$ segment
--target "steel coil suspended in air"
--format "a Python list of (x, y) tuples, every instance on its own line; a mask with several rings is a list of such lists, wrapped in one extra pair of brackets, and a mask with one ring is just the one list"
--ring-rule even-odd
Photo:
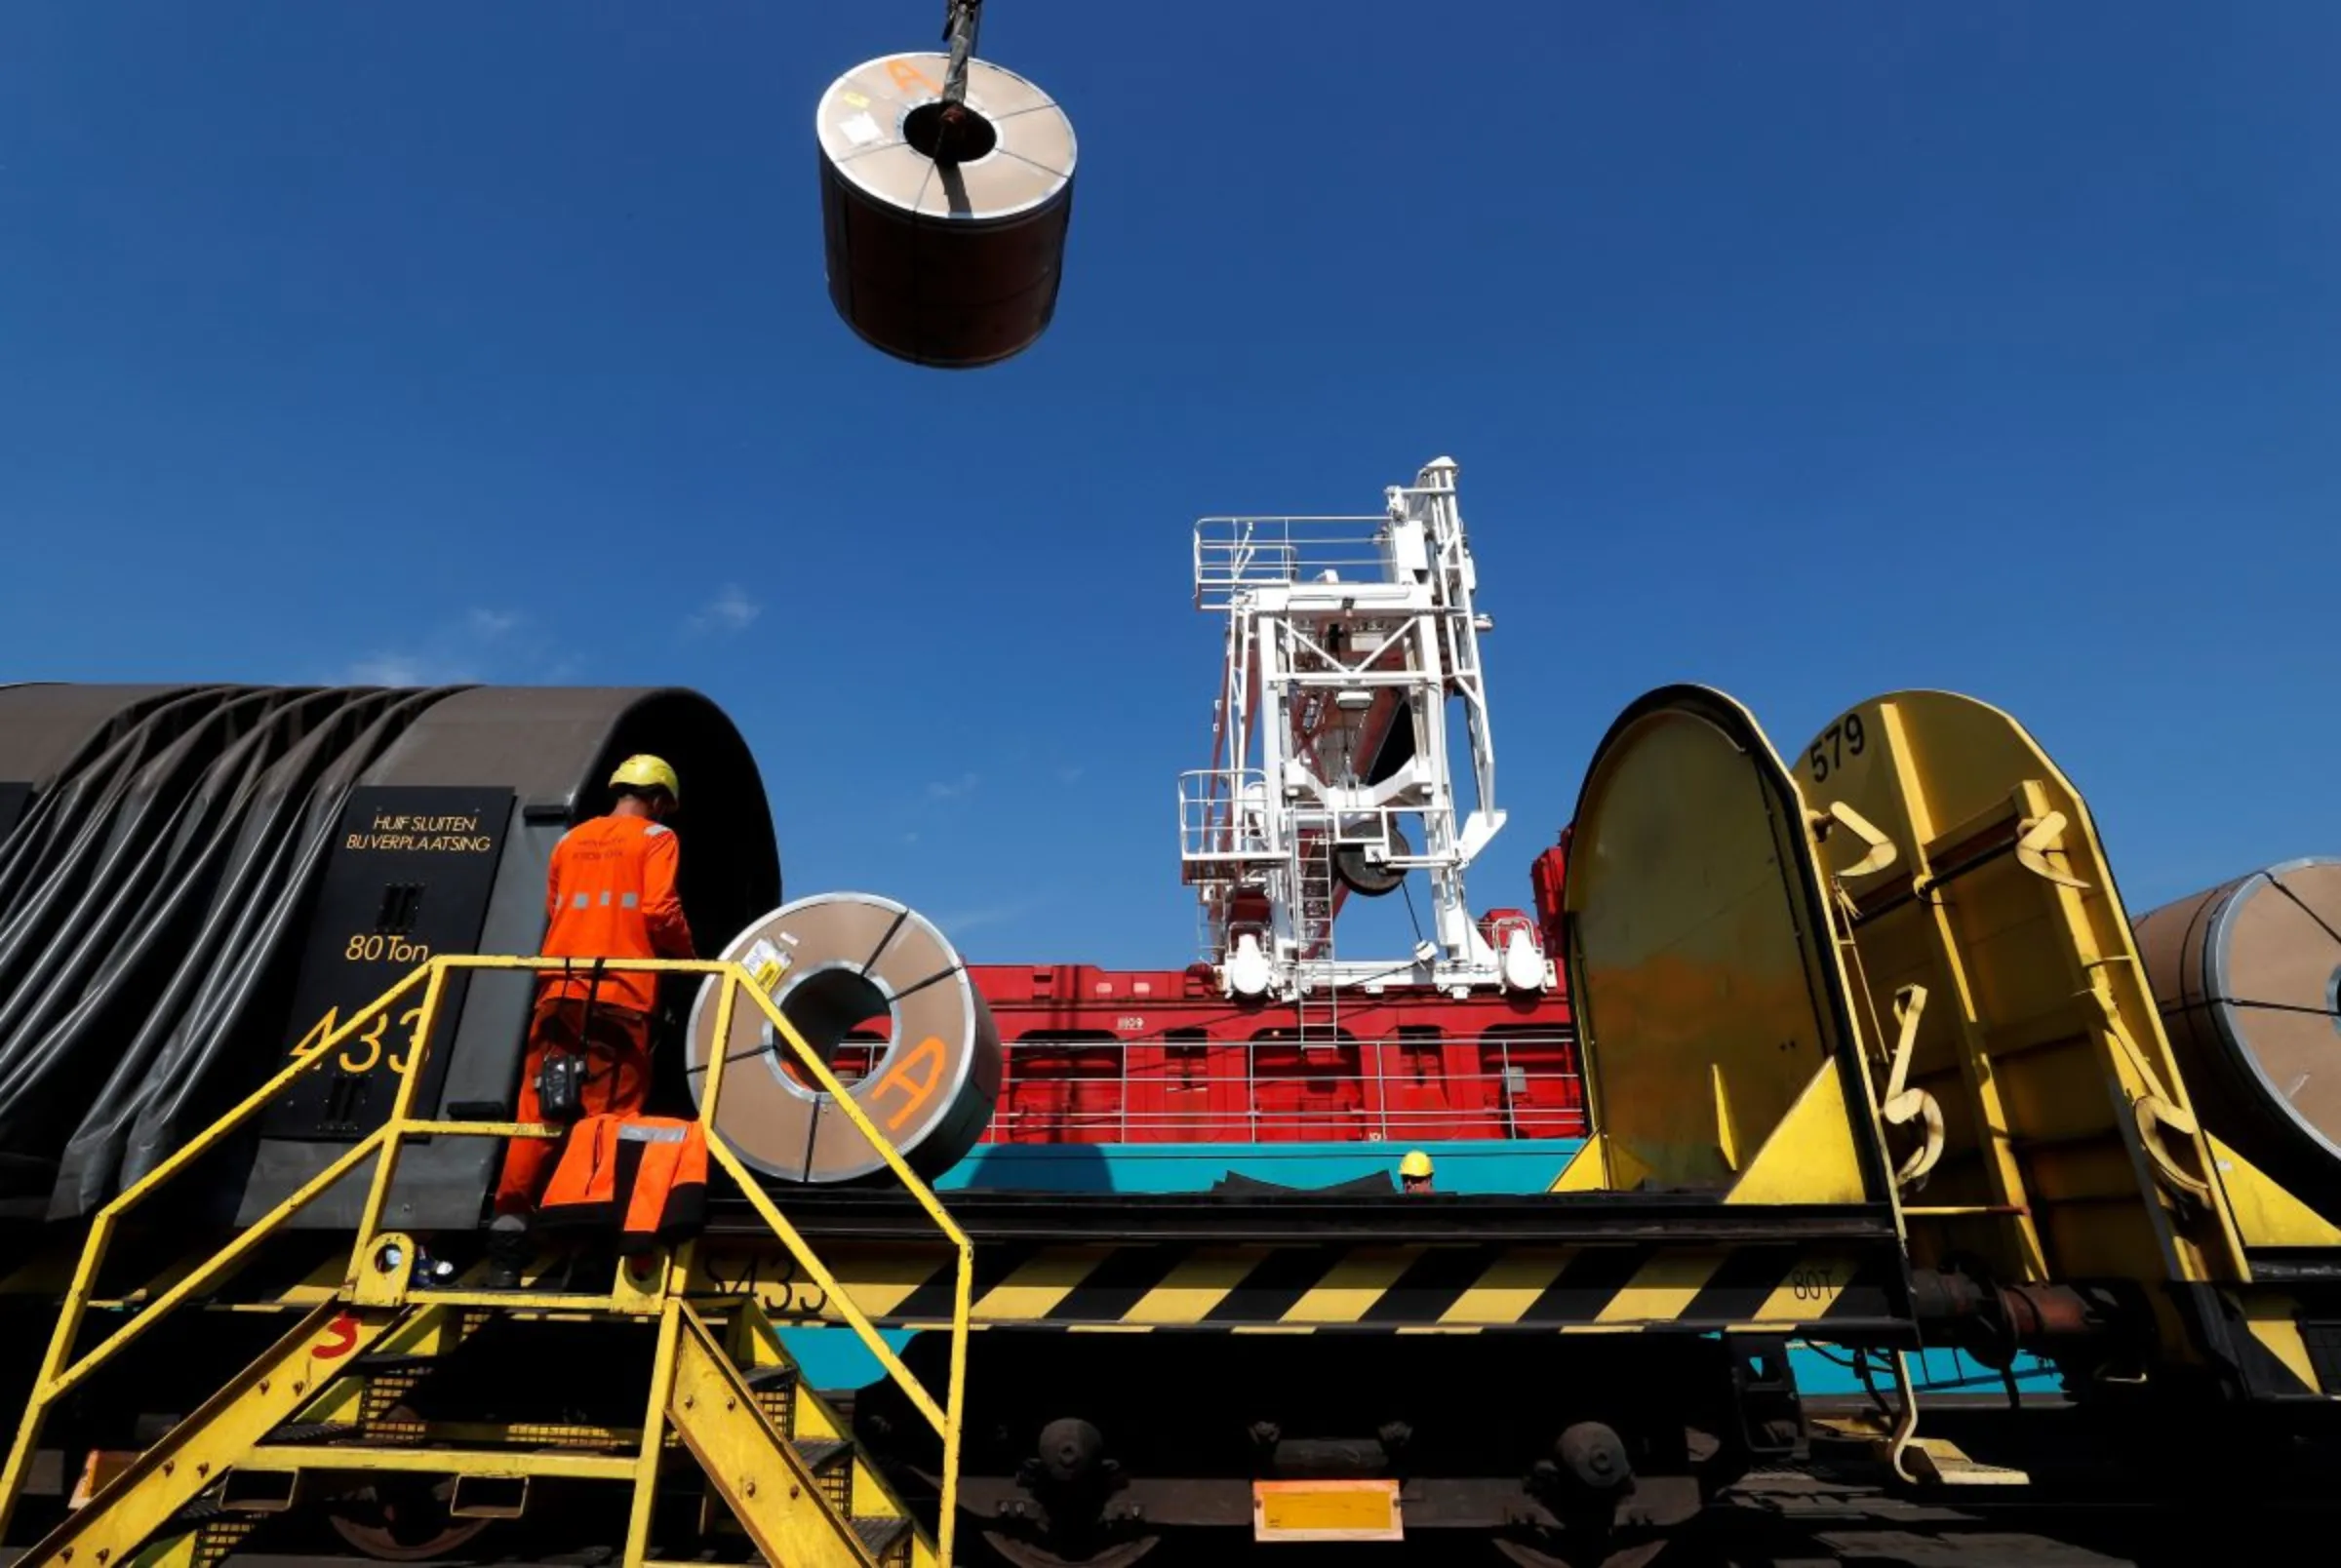
[(2135, 921), (2136, 942), (2165, 1028), (2199, 1117), (2209, 1130), (2297, 1196), (2341, 1224), (2341, 860), (2312, 857), (2272, 866), (2159, 908)]
[[(763, 979), (779, 1011), (828, 1064), (851, 1037), (869, 1040), (876, 1054), (847, 1092), (925, 1177), (947, 1170), (973, 1148), (992, 1113), (1004, 1074), (1002, 1046), (994, 1020), (956, 952), (931, 921), (898, 902), (872, 895), (836, 892), (789, 903), (745, 929), (721, 954)], [(834, 1185), (883, 1170), (883, 1156), (812, 1079), (752, 999), (743, 996), (734, 1000), (716, 1126), (748, 1164), (775, 1179)], [(712, 980), (701, 987), (689, 1022), (689, 1068), (694, 1103), (701, 1096), (715, 1037), (721, 984)]]
[(1053, 318), (1068, 232), (1077, 146), (1070, 121), (1050, 96), (1015, 73), (979, 59), (969, 61), (964, 123), (945, 121), (946, 54), (921, 53), (872, 59), (833, 82), (817, 111), (828, 285), (834, 304), (848, 325), (874, 347), (915, 364), (971, 369), (1008, 359), (1036, 341)]

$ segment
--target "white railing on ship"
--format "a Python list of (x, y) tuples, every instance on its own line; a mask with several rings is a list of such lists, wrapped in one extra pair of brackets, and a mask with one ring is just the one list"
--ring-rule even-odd
[(1282, 860), (1286, 850), (1275, 835), (1277, 816), (1266, 809), (1266, 775), (1257, 768), (1189, 769), (1178, 776), (1181, 862), (1193, 866), (1221, 866), (1231, 870), (1242, 865)]
[[(1290, 1053), (1303, 1043), (1290, 1038), (1241, 1041), (1152, 1039), (1142, 1040), (1044, 1039), (1011, 1041), (1004, 1098), (993, 1115), (992, 1133), (1009, 1137), (1038, 1129), (1061, 1133), (1109, 1130), (1125, 1143), (1132, 1133), (1221, 1130), (1239, 1119), (1261, 1141), (1269, 1128), (1283, 1134), (1316, 1125), (1370, 1141), (1451, 1136), (1487, 1136), (1453, 1129), (1494, 1123), (1505, 1138), (1578, 1136), (1586, 1129), (1580, 1076), (1576, 1071), (1501, 1065), (1493, 1071), (1416, 1077), (1386, 1070), (1384, 1049), (1371, 1051), (1376, 1071), (1341, 1074), (1319, 1071), (1261, 1072), (1258, 1057), (1263, 1048)], [(1017, 1058), (1044, 1054), (1056, 1059), (1126, 1050), (1132, 1043), (1206, 1053), (1241, 1045), (1246, 1053), (1245, 1073), (1235, 1080), (1207, 1072), (1132, 1071), (1126, 1060), (1115, 1073), (1036, 1073), (1018, 1068)], [(1133, 1088), (1210, 1092), (1233, 1082), (1242, 1086), (1241, 1108), (1135, 1110), (1131, 1105)], [(1041, 1083), (1059, 1085), (1070, 1095), (1086, 1088), (1117, 1095), (1112, 1107), (1016, 1105), (1017, 1088)], [(1435, 1049), (1475, 1039), (1425, 1040), (1395, 1037), (1323, 1041), (1327, 1050), (1397, 1046)], [(1437, 1084), (1462, 1103), (1439, 1107), (1393, 1106), (1392, 1099), (1417, 1084)], [(1574, 1042), (1567, 1031), (1535, 1031), (1484, 1041), (1500, 1048)], [(1282, 1107), (1261, 1104), (1263, 1088), (1308, 1088), (1319, 1103)], [(1569, 1091), (1543, 1101), (1532, 1096), (1538, 1085), (1566, 1085)], [(1330, 1107), (1323, 1099), (1348, 1089), (1355, 1097)]]
[[(1465, 1140), (1521, 1141), (1583, 1136), (1588, 1128), (1581, 1106), (1520, 1107), (1507, 1112), (1412, 1111), (1329, 1112), (1321, 1110), (1252, 1111), (1245, 1117), (1247, 1135), (1232, 1139), (1225, 1136), (1231, 1117), (1199, 1112), (1045, 1111), (1003, 1106), (996, 1111), (984, 1144), (1015, 1143), (1020, 1135), (1042, 1130), (1055, 1135), (1046, 1142), (1168, 1143), (1385, 1142)], [(1065, 1136), (1076, 1133), (1111, 1133), (1093, 1140)], [(1496, 1131), (1474, 1130), (1492, 1120)]]
[[(1262, 1072), (1258, 1059), (1264, 1050), (1291, 1053), (1305, 1044), (1289, 1035), (1235, 1041), (1150, 1036), (1135, 1039), (1051, 1036), (1008, 1041), (1006, 1081), (985, 1141), (1038, 1129), (1060, 1133), (1110, 1130), (1123, 1142), (1131, 1134), (1179, 1129), (1220, 1132), (1239, 1119), (1256, 1139), (1317, 1124), (1349, 1138), (1366, 1126), (1366, 1141), (1452, 1136), (1483, 1137), (1485, 1132), (1439, 1131), (1496, 1122), (1505, 1138), (1574, 1137), (1587, 1130), (1580, 1073), (1572, 1069), (1533, 1068), (1501, 1061), (1493, 1071), (1415, 1076), (1387, 1070), (1387, 1046), (1428, 1049), (1477, 1044), (1505, 1056), (1514, 1048), (1574, 1044), (1573, 1031), (1500, 1026), (1516, 1031), (1496, 1036), (1337, 1038), (1304, 1042), (1310, 1051), (1371, 1050), (1372, 1072), (1333, 1073), (1303, 1067), (1293, 1071)], [(1133, 1044), (1201, 1054), (1242, 1047), (1246, 1069), (1240, 1077), (1171, 1070), (1132, 1071), (1126, 1054)], [(1233, 1082), (1242, 1087), (1241, 1108), (1132, 1110), (1132, 1088), (1183, 1089), (1206, 1093)], [(1017, 1088), (1043, 1083), (1116, 1094), (1113, 1107), (1016, 1105)], [(1113, 1072), (1034, 1072), (1017, 1058), (1065, 1058), (1103, 1053), (1123, 1055)], [(869, 1071), (873, 1041), (848, 1039), (830, 1065), (835, 1076), (850, 1085)], [(1435, 1107), (1393, 1107), (1391, 1100), (1413, 1084), (1435, 1082), (1463, 1103)], [(1262, 1106), (1261, 1090), (1280, 1086), (1309, 1088), (1321, 1098), (1317, 1105)], [(1537, 1085), (1565, 1085), (1565, 1092), (1545, 1101), (1531, 1097)], [(1355, 1099), (1328, 1107), (1321, 1097), (1349, 1088)], [(1473, 1103), (1485, 1085), (1495, 1089), (1484, 1103)]]
[[(1265, 775), (1260, 769), (1190, 769), (1179, 775), (1181, 863), (1210, 880), (1240, 874), (1243, 868), (1285, 861), (1288, 849), (1277, 830), (1282, 819), (1308, 843), (1311, 835), (1321, 843), (1329, 835), (1334, 843), (1384, 846), (1404, 839), (1403, 818), (1422, 812), (1420, 805), (1371, 805), (1336, 810), (1290, 807), (1281, 814), (1267, 810)], [(1396, 869), (1437, 868), (1451, 863), (1455, 855), (1419, 852), (1387, 855), (1385, 863)]]
[(1345, 583), (1377, 584), (1389, 581), (1388, 516), (1328, 516), (1281, 517), (1208, 517), (1197, 520), (1194, 530), (1194, 578), (1197, 608), (1208, 611), (1229, 608), (1233, 594), (1241, 589), (1332, 578)]

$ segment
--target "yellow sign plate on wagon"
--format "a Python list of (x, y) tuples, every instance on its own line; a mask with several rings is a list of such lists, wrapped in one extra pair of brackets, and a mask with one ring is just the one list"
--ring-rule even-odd
[(1398, 1481), (1391, 1479), (1362, 1479), (1356, 1480), (1254, 1481), (1255, 1542), (1348, 1542), (1398, 1541), (1404, 1538)]

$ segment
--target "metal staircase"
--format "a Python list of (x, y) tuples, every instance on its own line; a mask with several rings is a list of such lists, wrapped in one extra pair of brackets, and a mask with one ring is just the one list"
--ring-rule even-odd
[[(408, 1073), (389, 1119), (341, 1159), (85, 1352), (75, 1354), (108, 1242), (122, 1215), (282, 1091), (294, 1078), (418, 983), (425, 985), (420, 1041), (451, 967), (527, 967), (533, 960), (439, 957), (293, 1063), (218, 1126), (107, 1207), (95, 1226), (6, 1466), (0, 1530), (14, 1511), (45, 1419), (57, 1403), (174, 1309), (217, 1284), (287, 1219), (374, 1154), (374, 1184), (341, 1287), (26, 1550), (17, 1568), (212, 1567), (263, 1518), (358, 1487), (407, 1477), (437, 1484), (453, 1521), (520, 1517), (536, 1482), (597, 1483), (631, 1491), (623, 1564), (637, 1568), (741, 1538), (774, 1568), (941, 1568), (951, 1560), (971, 1249), (965, 1236), (743, 969), (729, 963), (644, 962), (639, 967), (721, 975), (718, 1039), (728, 1039), (734, 1000), (744, 993), (921, 1199), (960, 1254), (949, 1397), (939, 1404), (907, 1371), (723, 1141), (715, 1123), (724, 1053), (711, 1063), (701, 1110), (711, 1167), (728, 1171), (807, 1277), (827, 1284), (834, 1309), (895, 1377), (943, 1443), (939, 1533), (930, 1535), (827, 1402), (806, 1384), (757, 1296), (711, 1293), (688, 1242), (612, 1264), (609, 1290), (426, 1288), (417, 1280), (415, 1240), (377, 1228), (401, 1141), (412, 1136), (558, 1136), (554, 1128), (414, 1120), (410, 1103), (422, 1073)], [(627, 1426), (496, 1407), (462, 1359), (471, 1349), (524, 1369), (535, 1387), (575, 1376), (543, 1340), (554, 1330), (607, 1339), (600, 1393), (640, 1414)], [(615, 1391), (606, 1369), (648, 1367), (648, 1387)], [(696, 1513), (672, 1505), (695, 1493)]]

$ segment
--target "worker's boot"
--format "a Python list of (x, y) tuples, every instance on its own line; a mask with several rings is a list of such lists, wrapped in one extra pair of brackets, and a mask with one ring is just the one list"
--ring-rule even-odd
[(444, 1288), (453, 1282), (457, 1272), (454, 1264), (438, 1257), (431, 1251), (429, 1243), (417, 1241), (411, 1280), (412, 1285), (428, 1288)]
[(535, 1244), (525, 1215), (498, 1215), (492, 1224), (488, 1248), (489, 1270), (485, 1287), (492, 1290), (516, 1290), (522, 1287), (524, 1271), (534, 1258)]

